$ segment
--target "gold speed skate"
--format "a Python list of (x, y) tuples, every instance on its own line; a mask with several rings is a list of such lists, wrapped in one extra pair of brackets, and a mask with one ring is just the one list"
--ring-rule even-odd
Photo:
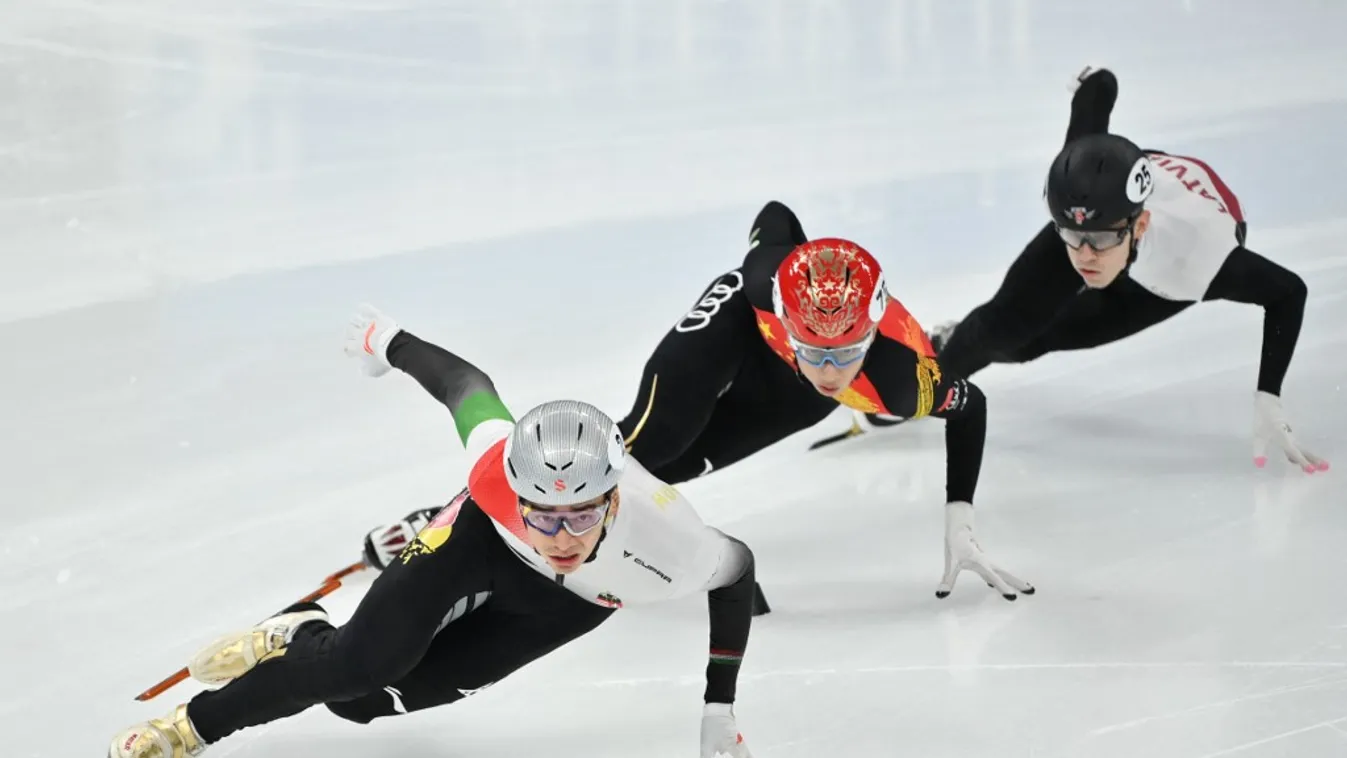
[(327, 613), (315, 603), (301, 603), (245, 631), (222, 636), (199, 651), (188, 664), (189, 672), (194, 679), (209, 686), (221, 686), (245, 674), (262, 661), (282, 655), (301, 625), (311, 621), (328, 621)]
[(164, 718), (138, 724), (115, 736), (107, 754), (109, 758), (189, 758), (201, 755), (207, 748), (188, 718), (186, 705), (180, 705)]

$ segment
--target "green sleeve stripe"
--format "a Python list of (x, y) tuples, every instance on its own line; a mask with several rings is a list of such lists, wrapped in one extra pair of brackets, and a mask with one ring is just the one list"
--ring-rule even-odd
[(501, 399), (492, 390), (481, 390), (468, 396), (454, 412), (453, 416), (460, 439), (466, 445), (471, 431), (483, 422), (496, 419), (514, 422), (513, 418)]

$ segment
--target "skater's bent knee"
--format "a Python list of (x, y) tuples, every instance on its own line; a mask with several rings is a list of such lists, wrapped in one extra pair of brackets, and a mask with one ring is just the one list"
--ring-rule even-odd
[(333, 701), (343, 701), (354, 698), (360, 698), (367, 693), (375, 693), (387, 700), (381, 693), (384, 687), (403, 678), (415, 665), (418, 659), (405, 653), (405, 649), (387, 645), (378, 645), (359, 651), (349, 651), (334, 663), (337, 670), (328, 674), (331, 685), (328, 695)]

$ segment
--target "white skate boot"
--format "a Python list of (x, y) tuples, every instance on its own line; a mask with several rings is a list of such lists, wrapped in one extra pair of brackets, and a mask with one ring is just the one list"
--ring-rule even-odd
[(140, 723), (118, 734), (113, 740), (108, 753), (109, 758), (193, 758), (202, 754), (206, 747), (188, 718), (186, 705), (179, 705), (175, 710), (163, 718)]
[(401, 520), (392, 524), (374, 528), (365, 537), (362, 553), (365, 563), (379, 571), (383, 571), (397, 559), (403, 551), (415, 538), (418, 532), (426, 526), (445, 506), (441, 505), (429, 508), (417, 509)]
[(328, 614), (315, 603), (299, 603), (288, 608), (283, 612), (245, 631), (222, 636), (199, 651), (188, 664), (189, 673), (196, 680), (209, 686), (221, 686), (245, 674), (262, 661), (282, 655), (301, 625), (313, 621), (328, 621)]

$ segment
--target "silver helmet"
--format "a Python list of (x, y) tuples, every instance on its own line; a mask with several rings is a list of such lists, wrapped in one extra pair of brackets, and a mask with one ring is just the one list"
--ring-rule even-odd
[(578, 504), (602, 495), (618, 483), (625, 464), (626, 457), (623, 437), (613, 420), (594, 406), (578, 401), (560, 400), (544, 403), (528, 411), (518, 422), (507, 439), (503, 457), (507, 478), (511, 487), (520, 498), (542, 506), (560, 507)]

